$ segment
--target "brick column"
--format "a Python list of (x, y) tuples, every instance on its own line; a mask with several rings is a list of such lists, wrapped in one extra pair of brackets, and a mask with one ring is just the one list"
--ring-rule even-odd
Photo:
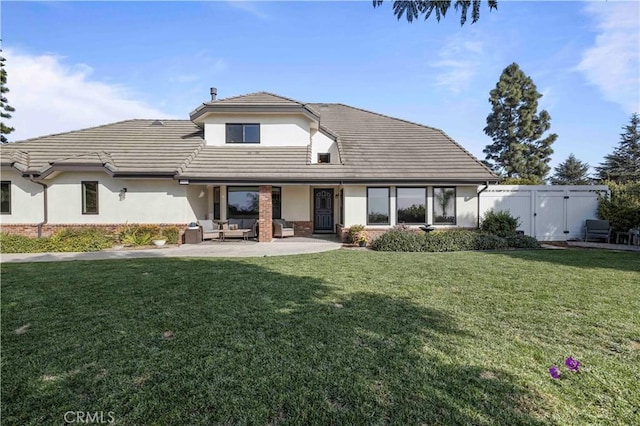
[(271, 242), (272, 238), (272, 186), (268, 185), (259, 186), (259, 223), (258, 242)]

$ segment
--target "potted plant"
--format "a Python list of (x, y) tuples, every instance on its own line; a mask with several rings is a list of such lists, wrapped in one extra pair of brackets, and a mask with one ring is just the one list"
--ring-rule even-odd
[(366, 247), (366, 246), (368, 242), (368, 235), (366, 231), (362, 230), (355, 234), (354, 241), (356, 243), (361, 247)]
[(166, 239), (160, 232), (152, 237), (152, 243), (157, 247), (159, 247), (165, 245), (167, 240)]

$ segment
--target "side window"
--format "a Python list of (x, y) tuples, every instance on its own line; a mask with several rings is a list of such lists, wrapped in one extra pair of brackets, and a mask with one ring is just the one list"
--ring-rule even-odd
[(11, 214), (11, 181), (2, 181), (0, 185), (1, 186), (0, 203), (0, 214)]
[(81, 183), (82, 191), (82, 214), (99, 214), (98, 195), (98, 181), (84, 181)]

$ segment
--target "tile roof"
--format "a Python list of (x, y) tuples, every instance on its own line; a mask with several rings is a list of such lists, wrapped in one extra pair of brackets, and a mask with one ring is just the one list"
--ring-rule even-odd
[(148, 173), (173, 174), (189, 155), (204, 143), (203, 130), (188, 120), (163, 120), (159, 126), (157, 120), (130, 120), (66, 133), (41, 137), (3, 145), (0, 149), (0, 164), (5, 165), (17, 163), (17, 169), (24, 173), (29, 172), (37, 174), (43, 173), (52, 166), (75, 165), (81, 164), (86, 165), (110, 165), (117, 174), (137, 173), (141, 174)]
[(130, 120), (82, 130), (37, 138), (0, 146), (0, 162), (4, 167), (11, 166), (23, 173), (46, 174), (47, 170), (72, 166), (103, 167), (112, 174), (160, 174), (195, 180), (224, 181), (241, 180), (270, 181), (413, 181), (480, 182), (497, 179), (486, 167), (441, 130), (341, 104), (305, 104), (270, 93), (262, 92), (212, 102), (217, 104), (226, 103), (237, 106), (293, 106), (304, 107), (320, 118), (320, 129), (335, 137), (343, 164), (309, 164), (309, 147), (283, 147), (252, 145), (205, 146), (202, 128), (188, 120), (165, 120), (159, 126), (157, 120)]

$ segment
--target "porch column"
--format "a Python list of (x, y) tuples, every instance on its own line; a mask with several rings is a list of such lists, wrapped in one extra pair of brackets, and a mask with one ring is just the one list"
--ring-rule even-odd
[(259, 223), (258, 242), (271, 242), (272, 238), (272, 186), (268, 185), (259, 186)]

